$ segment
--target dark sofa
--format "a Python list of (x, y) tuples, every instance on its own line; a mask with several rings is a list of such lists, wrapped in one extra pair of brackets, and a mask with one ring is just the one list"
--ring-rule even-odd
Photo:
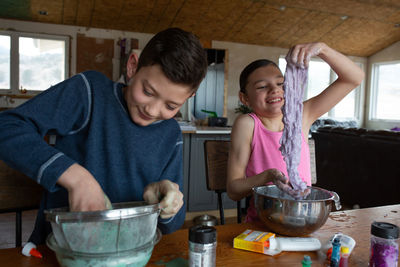
[(315, 186), (337, 192), (345, 205), (352, 206), (358, 204), (361, 208), (395, 204), (400, 204), (400, 132), (375, 130), (369, 130), (361, 128), (351, 128), (332, 126), (323, 126), (313, 131), (312, 136), (315, 141), (315, 149), (317, 182)]

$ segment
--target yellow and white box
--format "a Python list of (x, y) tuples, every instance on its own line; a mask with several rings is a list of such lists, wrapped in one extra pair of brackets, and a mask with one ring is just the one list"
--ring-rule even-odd
[(236, 237), (234, 239), (233, 244), (234, 248), (236, 248), (251, 251), (265, 254), (265, 248), (269, 248), (269, 240), (271, 237), (275, 237), (275, 234), (270, 232), (255, 231), (253, 230), (248, 229)]

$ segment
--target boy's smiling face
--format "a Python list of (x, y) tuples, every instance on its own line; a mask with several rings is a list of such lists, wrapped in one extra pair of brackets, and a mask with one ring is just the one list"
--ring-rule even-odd
[(128, 86), (123, 89), (124, 97), (127, 104), (129, 114), (133, 122), (142, 126), (147, 126), (156, 121), (169, 119), (174, 117), (186, 100), (194, 94), (192, 88), (188, 85), (174, 83), (167, 78), (159, 65), (153, 65), (151, 66), (142, 67), (131, 79)]

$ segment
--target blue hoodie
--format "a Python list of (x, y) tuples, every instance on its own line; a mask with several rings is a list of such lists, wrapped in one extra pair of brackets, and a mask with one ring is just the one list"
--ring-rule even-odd
[[(21, 171), (39, 183), (47, 190), (41, 202), (34, 230), (29, 241), (39, 244), (43, 243), (51, 229), (43, 214), (43, 210), (52, 208), (68, 206), (68, 192), (56, 183), (61, 174), (74, 163), (82, 165), (94, 176), (112, 203), (143, 200), (143, 189), (150, 183), (168, 179), (178, 184), (183, 192), (182, 147), (182, 136), (178, 123), (172, 119), (157, 122), (145, 127), (136, 124), (130, 119), (122, 92), (123, 85), (110, 80), (102, 74), (94, 71), (89, 71), (74, 76), (52, 87), (18, 107), (0, 113), (0, 158), (10, 166)], [(182, 207), (178, 214), (167, 220), (159, 219), (158, 226), (163, 233), (170, 233), (180, 228), (183, 223), (185, 215), (185, 207)], [(55, 136), (55, 144), (51, 146), (44, 140), (45, 135)]]

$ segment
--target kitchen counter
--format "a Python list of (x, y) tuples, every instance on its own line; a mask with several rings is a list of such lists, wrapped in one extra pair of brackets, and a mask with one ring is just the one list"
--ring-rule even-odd
[(231, 132), (231, 127), (219, 127), (201, 126), (196, 126), (195, 134), (230, 134)]
[(221, 127), (201, 126), (191, 126), (187, 127), (185, 126), (181, 126), (182, 133), (185, 134), (230, 134), (231, 132), (231, 127)]
[(182, 133), (185, 134), (230, 134), (231, 132), (231, 127), (224, 127), (204, 126), (198, 126), (194, 125), (189, 122), (185, 121), (178, 121), (179, 124), (181, 128)]
[[(370, 242), (370, 226), (373, 221), (383, 221), (395, 224), (400, 226), (400, 205), (393, 205), (379, 207), (354, 210), (332, 212), (324, 226), (309, 236), (317, 238), (324, 244), (335, 232), (341, 232), (354, 238), (357, 243), (350, 257), (348, 266), (368, 266)], [(300, 266), (304, 255), (310, 255), (313, 267), (322, 266), (327, 266), (324, 257), (320, 254), (316, 252), (283, 252), (275, 256), (268, 256), (263, 254), (241, 250), (233, 248), (233, 238), (248, 229), (267, 231), (261, 223), (245, 223), (241, 224), (232, 224), (216, 226), (217, 232), (217, 247), (216, 266)], [(161, 240), (155, 247), (148, 266), (184, 266), (188, 258), (188, 229), (182, 229), (174, 233), (163, 236)], [(21, 248), (0, 249), (0, 262), (5, 266), (57, 266), (57, 261), (54, 253), (44, 245), (37, 247), (43, 255), (43, 259), (23, 256), (21, 253)]]

